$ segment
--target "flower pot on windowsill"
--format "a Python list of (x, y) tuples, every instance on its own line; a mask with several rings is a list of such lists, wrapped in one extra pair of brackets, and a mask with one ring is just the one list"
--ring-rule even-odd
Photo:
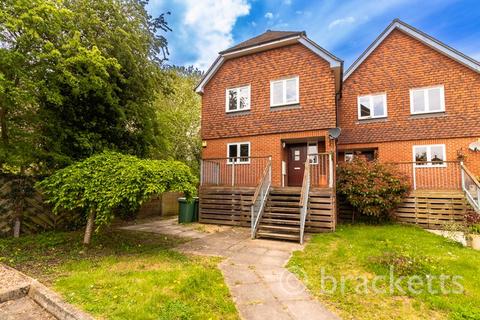
[(471, 247), (475, 250), (480, 250), (480, 234), (469, 234), (467, 237), (467, 245)]

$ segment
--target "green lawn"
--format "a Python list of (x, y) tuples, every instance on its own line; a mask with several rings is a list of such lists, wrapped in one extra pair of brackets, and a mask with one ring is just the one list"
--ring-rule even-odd
[(0, 239), (0, 262), (10, 265), (46, 283), (60, 293), (70, 302), (101, 319), (238, 319), (238, 315), (220, 271), (216, 267), (218, 259), (185, 256), (170, 249), (181, 240), (151, 234), (127, 231), (112, 231), (95, 236), (93, 245), (87, 250), (81, 244), (82, 233), (51, 233), (14, 239)]
[[(289, 268), (300, 276), (316, 296), (333, 310), (346, 319), (480, 319), (480, 253), (415, 227), (396, 225), (373, 226), (361, 225), (350, 226), (341, 224), (335, 233), (315, 235), (303, 252), (296, 252), (289, 263)], [(391, 286), (390, 275), (393, 266), (394, 281), (400, 279), (399, 287)], [(372, 284), (374, 279), (378, 278), (375, 291)], [(408, 290), (408, 280), (412, 281), (411, 286), (412, 290)], [(336, 291), (334, 290), (333, 279), (337, 281)], [(416, 280), (409, 280), (415, 275)], [(381, 279), (375, 276), (386, 276)], [(459, 275), (463, 278), (452, 278)], [(344, 284), (342, 290), (342, 275)], [(444, 279), (439, 278), (443, 273)]]

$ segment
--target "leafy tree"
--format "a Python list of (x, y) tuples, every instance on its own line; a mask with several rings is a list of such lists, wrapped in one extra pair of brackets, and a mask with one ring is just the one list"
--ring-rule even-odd
[(86, 157), (107, 148), (145, 157), (157, 144), (158, 131), (153, 104), (155, 93), (164, 87), (164, 78), (160, 68), (168, 53), (166, 39), (158, 33), (170, 30), (163, 15), (157, 18), (150, 17), (145, 10), (146, 1), (138, 0), (5, 0), (0, 3), (0, 101), (0, 164), (19, 165), (25, 166), (34, 163), (36, 167), (43, 166), (51, 169)]
[(376, 161), (367, 161), (361, 158), (356, 158), (351, 162), (346, 162), (339, 165), (337, 171), (337, 191), (340, 195), (345, 197), (348, 203), (349, 203), (362, 214), (377, 218), (384, 218), (399, 204), (409, 191), (410, 187), (404, 174), (400, 173), (393, 165), (383, 164)]
[(114, 217), (116, 209), (135, 211), (146, 200), (152, 195), (170, 191), (184, 192), (187, 197), (191, 197), (195, 193), (197, 180), (186, 165), (176, 161), (154, 160), (143, 160), (134, 156), (111, 152), (105, 152), (93, 156), (62, 169), (37, 184), (47, 199), (47, 203), (52, 204), (54, 213), (62, 209), (69, 210), (80, 209), (87, 217), (87, 225), (84, 240), (85, 244), (89, 245), (94, 225), (101, 226), (110, 223)]
[(157, 152), (157, 157), (169, 157), (187, 163), (198, 175), (201, 146), (200, 129), (200, 122), (201, 104), (200, 97), (195, 93), (193, 89), (198, 82), (201, 76), (201, 72), (194, 68), (170, 67), (167, 73), (168, 77), (168, 91), (159, 93), (155, 101), (156, 115), (158, 121), (161, 134), (159, 137), (160, 147)]

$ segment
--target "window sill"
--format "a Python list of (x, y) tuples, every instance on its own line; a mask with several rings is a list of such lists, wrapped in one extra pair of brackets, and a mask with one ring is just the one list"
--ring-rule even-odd
[(239, 116), (246, 115), (250, 114), (250, 109), (246, 109), (248, 110), (229, 111), (227, 111), (226, 114), (228, 116)]
[(360, 119), (357, 120), (356, 124), (373, 123), (383, 122), (387, 122), (388, 120), (388, 118), (386, 117), (380, 117), (376, 118)]
[(295, 103), (293, 104), (287, 104), (274, 106), (270, 106), (270, 111), (277, 111), (293, 109), (297, 109), (301, 108), (300, 104), (299, 103)]
[(410, 114), (409, 120), (410, 119), (417, 119), (428, 118), (443, 117), (447, 116), (446, 112), (444, 111), (438, 111), (440, 112), (422, 113), (414, 114)]

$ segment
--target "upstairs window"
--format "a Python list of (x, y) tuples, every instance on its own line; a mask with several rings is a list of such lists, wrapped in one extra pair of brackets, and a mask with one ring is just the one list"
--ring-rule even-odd
[(229, 164), (234, 163), (250, 163), (250, 142), (243, 142), (241, 143), (231, 143), (227, 145), (227, 152), (228, 162)]
[(270, 103), (271, 107), (281, 106), (295, 104), (299, 104), (299, 80), (298, 76), (296, 77), (288, 78), (280, 80), (270, 81)]
[(417, 167), (426, 166), (430, 167), (431, 166), (445, 166), (446, 157), (445, 144), (440, 144), (438, 145), (423, 145), (413, 146), (413, 151), (415, 164)]
[(358, 118), (363, 120), (364, 119), (381, 118), (387, 116), (387, 101), (386, 94), (382, 94), (370, 95), (358, 96)]
[(438, 86), (434, 87), (413, 89), (410, 90), (410, 100), (411, 114), (419, 114), (441, 112), (445, 111), (444, 88), (443, 86)]
[(235, 88), (231, 88), (226, 90), (226, 112), (235, 112), (242, 111), (250, 109), (250, 85), (244, 86)]

